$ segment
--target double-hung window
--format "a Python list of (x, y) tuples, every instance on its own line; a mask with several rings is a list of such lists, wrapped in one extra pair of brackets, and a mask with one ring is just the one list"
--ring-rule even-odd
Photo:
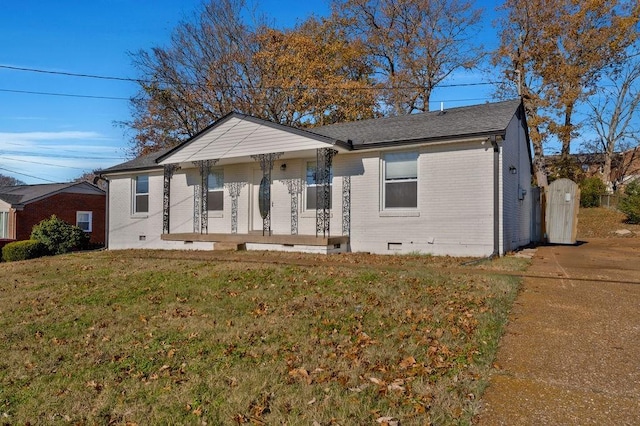
[(149, 213), (149, 179), (148, 175), (137, 175), (134, 183), (133, 212), (134, 214), (143, 213)]
[(414, 152), (398, 152), (385, 154), (383, 158), (384, 170), (383, 203), (384, 209), (403, 208), (417, 208), (417, 185), (418, 177), (417, 168), (418, 153)]
[(76, 211), (76, 225), (81, 229), (86, 232), (92, 232), (92, 211)]
[(331, 193), (332, 188), (333, 172), (332, 167), (329, 171), (329, 189), (328, 198), (324, 200), (324, 207), (322, 204), (322, 200), (320, 200), (320, 204), (318, 207), (318, 191), (321, 190), (320, 181), (320, 177), (318, 174), (317, 165), (317, 161), (308, 161), (306, 169), (306, 210), (316, 210), (317, 208), (324, 209), (322, 208), (331, 209), (332, 207)]
[(8, 219), (9, 221), (9, 212), (4, 211), (0, 211), (0, 239), (5, 239), (9, 238)]
[(208, 190), (207, 207), (209, 211), (222, 211), (224, 206), (224, 174), (222, 169), (212, 169), (208, 176)]

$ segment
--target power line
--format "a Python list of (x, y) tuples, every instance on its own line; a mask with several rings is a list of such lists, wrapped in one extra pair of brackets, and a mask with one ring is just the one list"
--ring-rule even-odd
[(9, 156), (5, 156), (4, 158), (11, 161), (15, 161), (33, 164), (43, 165), (62, 168), (80, 170), (84, 171), (87, 168), (82, 168), (70, 166), (54, 164), (50, 163), (40, 162), (20, 159)]
[(0, 171), (1, 170), (7, 171), (11, 173), (28, 177), (40, 180), (51, 183), (57, 183), (57, 182), (47, 179), (19, 172), (2, 167), (0, 167)]
[(129, 100), (129, 98), (118, 97), (100, 96), (88, 95), (72, 94), (64, 93), (44, 92), (28, 91), (18, 90), (4, 89), (0, 89), (0, 92), (16, 93), (25, 94), (41, 95), (52, 96), (69, 97), (82, 98), (99, 99), (118, 100)]
[[(67, 159), (92, 160), (123, 160), (123, 157), (101, 156), (78, 156), (55, 154), (39, 154), (27, 151), (9, 150), (0, 150), (0, 152), (10, 155), (39, 156), (43, 156), (47, 157)], [(38, 149), (50, 149), (57, 150), (55, 147), (38, 147)], [(21, 145), (13, 143), (12, 145)], [(67, 151), (68, 152), (75, 152), (73, 151)]]
[(88, 78), (110, 80), (133, 82), (144, 82), (144, 80), (129, 78), (109, 76), (75, 73), (58, 71), (54, 71), (41, 69), (22, 67), (11, 66), (7, 65), (0, 65), (0, 68), (18, 71), (22, 71), (38, 73), (58, 75), (62, 75), (66, 76)]
[[(151, 84), (154, 83), (175, 84), (175, 82), (168, 82), (161, 80), (138, 79), (122, 77), (66, 72), (23, 67), (18, 67), (6, 65), (0, 65), (0, 68), (12, 70), (47, 74), (69, 76), (73, 77), (99, 79)], [(391, 89), (400, 90), (412, 90), (424, 88), (420, 86), (386, 87), (379, 86), (361, 87), (334, 87), (322, 86), (316, 87), (311, 86), (306, 89), (315, 90), (387, 90)], [(498, 81), (490, 81), (486, 82), (465, 83), (449, 84), (441, 84), (436, 87), (442, 88), (463, 87), (467, 87), (498, 84)], [(288, 90), (301, 88), (294, 86), (290, 87), (278, 86), (259, 86), (254, 88), (260, 90)], [(244, 85), (219, 85), (218, 87), (226, 89), (248, 89)], [(189, 86), (203, 87), (203, 83), (181, 82), (180, 85)], [(121, 98), (112, 98), (115, 99), (123, 99)]]

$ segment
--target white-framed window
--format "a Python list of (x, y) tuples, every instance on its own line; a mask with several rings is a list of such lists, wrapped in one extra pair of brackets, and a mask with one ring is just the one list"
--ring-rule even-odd
[[(305, 210), (316, 210), (316, 208), (323, 208), (323, 206), (317, 206), (318, 177), (317, 172), (317, 161), (308, 161), (306, 165), (306, 197)], [(329, 181), (330, 185), (329, 198), (327, 201), (328, 205), (324, 206), (328, 209), (332, 209), (332, 196), (331, 198), (333, 175), (333, 167), (330, 168)]]
[(383, 154), (383, 209), (408, 208), (417, 208), (418, 156), (418, 152), (396, 152)]
[(208, 190), (207, 207), (209, 211), (222, 211), (224, 207), (224, 176), (223, 169), (212, 169), (208, 176)]
[(9, 216), (9, 212), (5, 211), (0, 211), (0, 239), (5, 239), (9, 238), (9, 230), (8, 226)]
[(149, 213), (149, 175), (139, 175), (135, 177), (134, 184), (133, 209), (133, 214), (144, 213)]
[(86, 232), (92, 232), (92, 211), (76, 211), (76, 225), (81, 229)]

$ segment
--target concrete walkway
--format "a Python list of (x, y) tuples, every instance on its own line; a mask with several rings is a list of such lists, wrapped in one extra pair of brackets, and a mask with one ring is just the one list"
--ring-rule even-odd
[(477, 422), (481, 425), (640, 425), (640, 238), (592, 239), (578, 246), (545, 246), (538, 249), (510, 317), (510, 321), (498, 352), (495, 372), (483, 397), (483, 407)]

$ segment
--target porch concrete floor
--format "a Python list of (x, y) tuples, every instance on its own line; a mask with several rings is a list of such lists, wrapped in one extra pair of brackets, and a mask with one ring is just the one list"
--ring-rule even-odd
[(347, 244), (349, 241), (349, 236), (330, 236), (326, 237), (311, 235), (279, 235), (275, 234), (269, 235), (262, 235), (262, 233), (238, 234), (230, 234), (212, 233), (208, 234), (190, 233), (171, 233), (171, 234), (162, 234), (161, 239), (167, 241), (219, 242), (224, 243), (242, 244), (251, 243), (293, 245), (320, 246), (331, 246), (339, 244)]

